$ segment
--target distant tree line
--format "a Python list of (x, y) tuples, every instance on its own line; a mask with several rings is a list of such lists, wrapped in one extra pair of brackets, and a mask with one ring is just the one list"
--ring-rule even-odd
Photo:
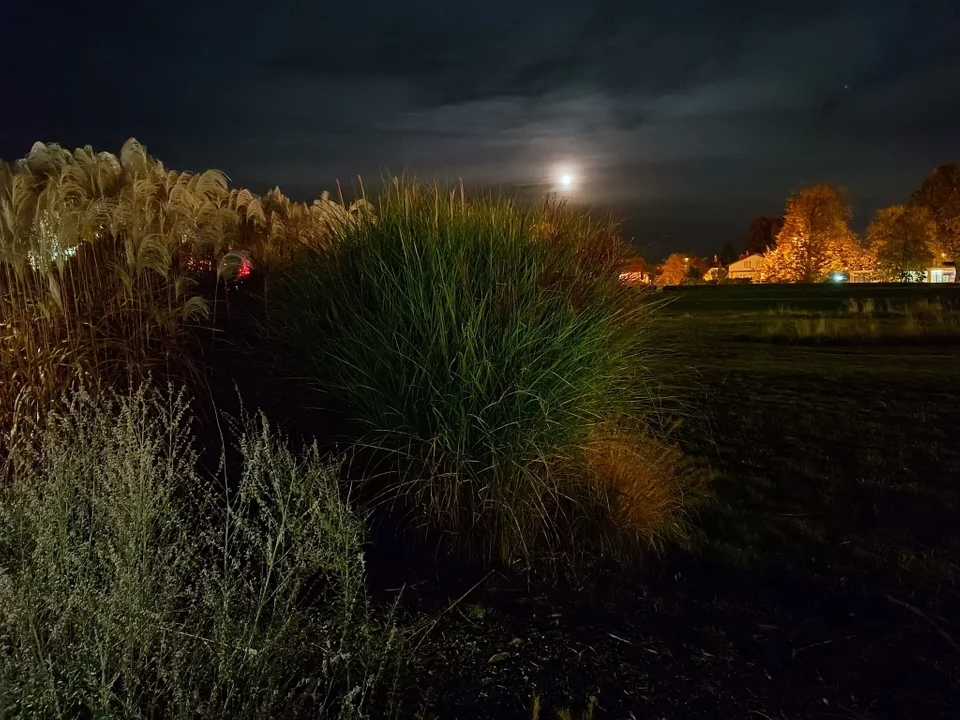
[[(920, 278), (933, 265), (955, 262), (960, 255), (960, 161), (936, 168), (904, 203), (878, 210), (862, 239), (849, 227), (852, 211), (844, 192), (824, 183), (801, 189), (789, 197), (782, 217), (757, 217), (748, 226), (744, 249), (746, 255), (763, 255), (760, 271), (764, 282), (821, 282), (836, 273), (862, 272), (877, 280), (906, 281)], [(709, 271), (710, 263), (693, 255), (674, 253), (660, 267), (656, 279), (658, 285), (671, 285), (698, 281)], [(728, 242), (714, 259), (714, 267), (724, 268), (741, 257)], [(722, 271), (712, 279), (723, 279)]]

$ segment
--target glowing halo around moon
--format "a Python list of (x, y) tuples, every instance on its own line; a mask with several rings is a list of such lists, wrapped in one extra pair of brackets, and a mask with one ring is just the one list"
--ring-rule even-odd
[(568, 165), (555, 167), (552, 174), (554, 187), (563, 192), (569, 192), (575, 190), (579, 182), (578, 174), (574, 168)]

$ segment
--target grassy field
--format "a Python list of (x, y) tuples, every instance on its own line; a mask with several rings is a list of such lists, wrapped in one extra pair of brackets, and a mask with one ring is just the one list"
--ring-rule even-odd
[(229, 186), (221, 173), (170, 173), (131, 139), (117, 155), (36, 145), (22, 162), (0, 164), (0, 713), (15, 717), (555, 717), (594, 717), (931, 718), (960, 716), (958, 540), (960, 293), (948, 286), (720, 286), (637, 293), (616, 280), (628, 252), (613, 228), (553, 202), (533, 207), (398, 181), (375, 201), (292, 203), (276, 190), (261, 197)]
[(667, 328), (687, 346), (710, 344), (720, 347), (728, 340), (815, 345), (926, 345), (957, 342), (960, 337), (960, 285), (891, 285), (764, 285), (696, 286), (669, 289), (657, 296), (663, 303), (661, 314)]
[(840, 312), (846, 310), (852, 300), (871, 299), (878, 305), (891, 305), (895, 308), (910, 303), (943, 302), (955, 310), (960, 304), (960, 287), (954, 284), (890, 284), (779, 284), (757, 285), (744, 284), (676, 286), (664, 288), (663, 296), (670, 301), (669, 313), (714, 313), (722, 315), (746, 313), (751, 314), (788, 308), (800, 312)]
[[(696, 534), (692, 548), (673, 551), (661, 562), (634, 576), (612, 571), (585, 579), (581, 586), (532, 592), (499, 576), (490, 577), (445, 615), (424, 662), (442, 716), (521, 716), (536, 691), (545, 707), (585, 707), (590, 697), (598, 699), (598, 717), (920, 718), (955, 717), (960, 707), (960, 596), (957, 585), (960, 549), (956, 524), (960, 502), (960, 389), (956, 383), (960, 344), (805, 346), (757, 342), (729, 327), (749, 327), (756, 336), (779, 317), (768, 312), (771, 302), (794, 296), (795, 288), (735, 288), (739, 312), (686, 311), (689, 301), (709, 303), (709, 289), (687, 292), (662, 314), (678, 348), (673, 360), (689, 418), (681, 429), (684, 445), (709, 473), (710, 483), (690, 507)], [(845, 305), (847, 298), (831, 289), (798, 291), (810, 303)]]

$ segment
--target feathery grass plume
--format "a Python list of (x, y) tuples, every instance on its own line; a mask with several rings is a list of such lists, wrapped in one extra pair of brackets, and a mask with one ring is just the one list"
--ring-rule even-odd
[(384, 499), (401, 503), (425, 526), (442, 532), (454, 547), (485, 559), (528, 559), (579, 543), (585, 516), (609, 512), (609, 504), (580, 448), (597, 428), (618, 417), (651, 418), (658, 410), (658, 378), (651, 365), (657, 354), (649, 297), (619, 283), (618, 274), (626, 253), (613, 228), (551, 201), (530, 210), (500, 198), (467, 200), (462, 193), (395, 182), (376, 203), (375, 220), (362, 216), (340, 228), (331, 246), (298, 254), (277, 289), (278, 309), (267, 326), (284, 346), (295, 369), (344, 402), (366, 432), (362, 442), (398, 459)]
[(225, 175), (212, 169), (198, 174), (168, 170), (132, 138), (125, 143), (118, 157), (86, 147), (69, 152), (58, 145), (36, 143), (26, 157), (12, 164), (0, 163), (0, 428), (8, 427), (16, 405), (21, 413), (31, 406), (35, 415), (79, 379), (88, 385), (114, 386), (147, 374), (189, 375), (195, 370), (187, 352), (191, 327), (209, 316), (209, 300), (217, 301), (217, 270), (228, 276), (237, 251), (246, 251), (267, 274), (288, 261), (298, 246), (322, 244), (336, 228), (364, 210), (362, 203), (348, 209), (324, 196), (311, 206), (289, 201), (277, 188), (259, 199), (246, 190), (229, 190)]
[(376, 619), (367, 600), (362, 550), (366, 525), (339, 494), (337, 465), (321, 458), (315, 446), (295, 455), (261, 417), (247, 418), (238, 428), (240, 477), (229, 479), (219, 496), (197, 472), (188, 410), (184, 397), (143, 387), (129, 395), (75, 393), (65, 407), (49, 412), (41, 425), (22, 424), (13, 438), (0, 492), (0, 715), (23, 717), (214, 718), (227, 717), (364, 717), (383, 709), (376, 704), (388, 694), (387, 681), (399, 657), (399, 634), (391, 618)]
[(125, 143), (119, 157), (82, 147), (72, 153), (56, 145), (35, 144), (28, 155), (0, 174), (0, 427), (8, 427), (15, 403), (33, 405), (35, 414), (79, 379), (90, 385), (124, 382), (129, 373), (161, 372), (187, 363), (183, 349), (188, 325), (207, 315), (207, 308), (184, 269), (182, 261), (191, 248), (221, 244), (236, 224), (236, 214), (226, 205), (226, 178), (214, 170), (197, 175), (168, 171), (132, 138)]

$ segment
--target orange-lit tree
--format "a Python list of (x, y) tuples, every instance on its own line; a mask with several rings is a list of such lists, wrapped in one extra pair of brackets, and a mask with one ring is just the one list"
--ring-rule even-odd
[(697, 279), (703, 275), (705, 263), (701, 260), (688, 255), (673, 252), (662, 265), (655, 279), (655, 284), (660, 286), (673, 285), (678, 285), (689, 279)]
[(852, 269), (858, 269), (864, 260), (863, 250), (847, 223), (851, 214), (849, 204), (837, 189), (821, 184), (803, 189), (788, 199), (783, 226), (777, 238), (777, 246), (766, 254), (761, 267), (762, 276), (765, 282), (820, 282), (834, 272), (846, 272)]
[(868, 245), (875, 258), (878, 277), (883, 280), (904, 282), (917, 277), (933, 263), (934, 257), (931, 247), (935, 241), (937, 228), (930, 212), (926, 207), (897, 205), (880, 210), (868, 229), (867, 235)]
[(911, 198), (908, 205), (924, 207), (928, 209), (935, 224), (935, 236), (931, 243), (931, 249), (934, 253), (937, 262), (960, 260), (960, 163), (954, 162), (938, 168), (926, 178), (920, 188)]

